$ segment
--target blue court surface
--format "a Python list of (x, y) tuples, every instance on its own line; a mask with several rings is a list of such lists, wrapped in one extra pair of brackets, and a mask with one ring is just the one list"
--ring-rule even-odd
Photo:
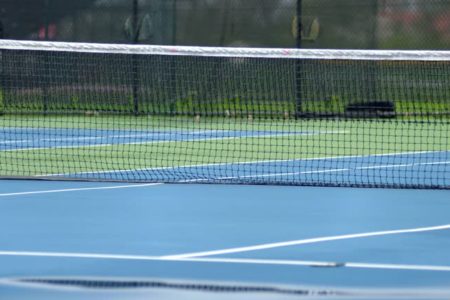
[[(177, 183), (213, 182), (234, 182), (243, 183), (248, 182), (265, 184), (269, 178), (273, 182), (284, 184), (295, 182), (310, 182), (315, 180), (322, 185), (327, 184), (332, 185), (338, 182), (346, 182), (351, 185), (364, 185), (369, 177), (372, 181), (371, 184), (399, 186), (404, 185), (406, 177), (409, 185), (421, 185), (448, 186), (450, 178), (450, 151), (425, 151), (423, 152), (411, 152), (388, 154), (348, 156), (301, 159), (209, 164), (201, 165), (123, 170), (84, 172), (70, 174), (48, 174), (54, 176), (77, 178), (86, 178), (94, 180), (98, 178), (120, 180), (124, 178), (139, 181), (143, 172), (162, 181), (170, 181), (174, 178), (178, 178)], [(394, 169), (394, 177), (391, 176)], [(193, 179), (183, 179), (188, 177)]]
[(317, 135), (325, 133), (320, 131), (289, 132), (283, 131), (263, 131), (231, 130), (170, 130), (150, 131), (115, 130), (52, 128), (18, 128), (8, 127), (2, 129), (0, 133), (0, 151), (5, 151), (35, 149), (46, 149), (70, 147), (82, 147), (116, 145), (139, 144), (147, 144), (174, 141), (185, 142), (214, 140), (219, 139), (232, 139), (256, 137), (279, 137), (289, 135)]
[(131, 184), (29, 181), (0, 181), (0, 299), (177, 299), (220, 299), (365, 298), (450, 299), (450, 195), (448, 191), (432, 190), (358, 189), (260, 186)]

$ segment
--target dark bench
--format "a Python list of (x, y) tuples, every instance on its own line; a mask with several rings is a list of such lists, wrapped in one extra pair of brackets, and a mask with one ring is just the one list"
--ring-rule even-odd
[(345, 114), (347, 117), (368, 118), (391, 118), (395, 117), (395, 106), (394, 102), (390, 101), (372, 101), (374, 102), (354, 103), (350, 104), (346, 106)]

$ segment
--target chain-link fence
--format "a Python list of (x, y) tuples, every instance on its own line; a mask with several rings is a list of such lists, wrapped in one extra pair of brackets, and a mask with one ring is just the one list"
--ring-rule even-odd
[[(75, 1), (59, 0), (1, 0), (0, 9), (0, 30), (5, 38), (21, 39), (93, 42), (128, 43), (132, 42), (172, 45), (238, 46), (291, 47), (296, 46), (297, 20), (301, 20), (303, 41), (301, 47), (314, 48), (354, 48), (365, 49), (369, 48), (392, 49), (447, 49), (450, 45), (450, 0), (79, 0)], [(297, 16), (299, 10), (301, 15)]]

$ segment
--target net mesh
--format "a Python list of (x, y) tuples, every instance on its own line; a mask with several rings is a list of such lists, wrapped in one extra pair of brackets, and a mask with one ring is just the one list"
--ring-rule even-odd
[(0, 44), (0, 176), (4, 178), (36, 178), (148, 182), (265, 184), (413, 188), (450, 188), (450, 52), (318, 50), (177, 47), (37, 42), (2, 40)]

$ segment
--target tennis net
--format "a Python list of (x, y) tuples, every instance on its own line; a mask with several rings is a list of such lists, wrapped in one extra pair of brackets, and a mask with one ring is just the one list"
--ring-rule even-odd
[(3, 40), (0, 45), (0, 177), (5, 178), (30, 178), (39, 179), (150, 182), (270, 184), (292, 185), (418, 188), (450, 188), (450, 52), (414, 51), (297, 50), (287, 49), (180, 47), (39, 42)]

